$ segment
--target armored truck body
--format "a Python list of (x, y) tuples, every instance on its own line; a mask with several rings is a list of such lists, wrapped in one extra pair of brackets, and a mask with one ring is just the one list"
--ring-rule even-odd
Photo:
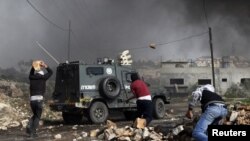
[[(53, 100), (50, 105), (52, 110), (62, 112), (62, 115), (65, 122), (70, 123), (81, 122), (84, 115), (93, 123), (102, 123), (106, 121), (109, 116), (110, 110), (118, 110), (122, 111), (127, 119), (131, 119), (131, 112), (136, 111), (136, 105), (135, 100), (130, 102), (124, 101), (133, 95), (130, 90), (131, 79), (130, 81), (130, 75), (133, 73), (139, 73), (130, 66), (124, 66), (108, 61), (110, 62), (95, 64), (86, 64), (79, 62), (62, 63), (57, 67), (55, 89), (53, 95)], [(164, 90), (155, 89), (155, 90), (150, 89), (154, 105), (154, 116), (156, 119), (163, 118), (165, 114), (165, 104), (169, 103), (170, 98), (168, 92)]]

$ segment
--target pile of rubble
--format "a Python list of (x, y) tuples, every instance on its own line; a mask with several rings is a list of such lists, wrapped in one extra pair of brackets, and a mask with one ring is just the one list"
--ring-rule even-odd
[[(0, 93), (0, 129), (3, 130), (7, 130), (7, 128), (15, 127), (20, 126), (20, 122), (21, 124), (25, 118), (26, 119), (28, 116), (27, 104), (22, 102), (23, 100), (19, 98), (11, 98), (2, 93)], [(21, 103), (24, 105), (19, 105)]]
[[(179, 123), (175, 123), (174, 125), (165, 124), (167, 125), (157, 125), (156, 127), (152, 127), (138, 128), (134, 126), (127, 126), (119, 128), (112, 121), (108, 121), (106, 126), (105, 128), (101, 130), (99, 129), (91, 130), (89, 134), (90, 137), (95, 138), (99, 140), (109, 140), (130, 141), (151, 140), (164, 141), (164, 140), (168, 141), (172, 141), (176, 140), (181, 141), (191, 141), (193, 140), (192, 135), (192, 131), (195, 125), (199, 118), (199, 115), (195, 115), (197, 116), (193, 120), (189, 120), (184, 118), (182, 119), (184, 120)], [(227, 118), (224, 122), (225, 125), (250, 125), (250, 105), (238, 104), (234, 104), (236, 105), (229, 105), (228, 108), (229, 106), (228, 111), (229, 110)]]
[(228, 111), (229, 109), (228, 117), (225, 123), (223, 124), (230, 125), (250, 125), (250, 105), (238, 103), (234, 105), (229, 105), (228, 108), (229, 106)]
[[(0, 83), (0, 130), (7, 130), (8, 128), (21, 126), (22, 128), (26, 127), (28, 120), (32, 114), (29, 103), (29, 90), (28, 92), (29, 85), (24, 83), (19, 83), (11, 81), (5, 81), (1, 80)], [(42, 118), (45, 119), (51, 119), (49, 120), (57, 119), (61, 119), (61, 117), (60, 113), (51, 112), (47, 104), (45, 104), (43, 113)]]
[(142, 141), (140, 140), (149, 141), (153, 141), (151, 140), (160, 141), (164, 141), (179, 140), (182, 138), (186, 140), (186, 141), (191, 140), (192, 140), (191, 134), (192, 130), (192, 126), (191, 129), (188, 124), (184, 125), (176, 125), (174, 128), (173, 125), (159, 125), (155, 127), (136, 127), (135, 125), (122, 127), (118, 128), (116, 124), (113, 122), (108, 120), (106, 126), (102, 129), (95, 129), (90, 131), (88, 136), (94, 140), (108, 140), (129, 141)]
[(23, 83), (22, 84), (17, 82), (2, 80), (0, 80), (0, 94), (2, 94), (12, 97), (20, 97), (24, 95), (23, 90), (21, 90), (20, 86), (23, 85), (23, 87), (27, 87), (28, 89), (28, 86)]

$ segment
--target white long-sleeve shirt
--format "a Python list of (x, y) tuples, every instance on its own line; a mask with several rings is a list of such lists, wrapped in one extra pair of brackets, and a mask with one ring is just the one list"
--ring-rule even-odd
[(196, 104), (197, 106), (197, 103), (199, 103), (202, 97), (202, 93), (203, 89), (204, 88), (200, 87), (198, 88), (194, 91), (192, 93), (192, 99), (189, 103), (189, 108), (193, 108)]

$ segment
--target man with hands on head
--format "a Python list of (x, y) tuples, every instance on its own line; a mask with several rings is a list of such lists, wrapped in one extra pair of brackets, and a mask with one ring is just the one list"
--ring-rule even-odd
[(36, 131), (39, 125), (39, 121), (41, 117), (42, 113), (43, 104), (45, 89), (46, 91), (46, 81), (52, 76), (53, 72), (48, 66), (47, 64), (40, 60), (36, 60), (38, 61), (33, 61), (29, 76), (30, 84), (30, 104), (33, 115), (30, 119), (27, 126), (26, 131), (30, 136), (31, 137), (37, 137), (37, 135)]

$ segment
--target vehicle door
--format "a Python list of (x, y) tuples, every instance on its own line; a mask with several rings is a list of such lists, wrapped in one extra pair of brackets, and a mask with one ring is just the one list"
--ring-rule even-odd
[[(124, 92), (126, 99), (131, 98), (129, 97), (133, 96), (133, 94), (130, 89), (131, 81), (132, 83), (131, 78), (131, 74), (134, 72), (124, 71), (122, 73), (122, 87), (124, 90)], [(130, 106), (131, 104), (134, 105), (136, 104), (136, 99), (134, 99), (130, 101), (128, 103)]]

